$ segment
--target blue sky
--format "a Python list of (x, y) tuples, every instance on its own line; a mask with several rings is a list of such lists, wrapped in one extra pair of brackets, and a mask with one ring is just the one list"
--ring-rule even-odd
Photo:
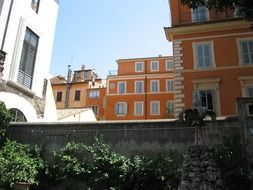
[(56, 29), (52, 59), (50, 72), (53, 76), (58, 75), (66, 75), (68, 63), (72, 65), (72, 70), (80, 70), (82, 63), (88, 68), (95, 68), (100, 77), (106, 78), (109, 70), (117, 70), (117, 65), (116, 60), (121, 59), (141, 57), (152, 57), (160, 55), (172, 55), (171, 44), (166, 39), (163, 27), (170, 26), (170, 17), (168, 0), (73, 0), (61, 0), (60, 4)]

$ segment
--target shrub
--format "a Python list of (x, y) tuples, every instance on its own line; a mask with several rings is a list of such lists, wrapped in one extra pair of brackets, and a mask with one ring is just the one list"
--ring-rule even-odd
[[(55, 154), (56, 158), (56, 163), (53, 168), (54, 174), (58, 180), (63, 180), (64, 182), (79, 179), (80, 181), (84, 181), (86, 186), (94, 190), (107, 190), (109, 189), (114, 190), (118, 189), (125, 190), (133, 189), (139, 190), (150, 189), (170, 189), (175, 188), (178, 186), (180, 178), (179, 166), (181, 165), (181, 160), (182, 154), (177, 151), (168, 151), (168, 153), (163, 155), (159, 155), (151, 158), (147, 158), (142, 156), (133, 156), (128, 158), (112, 151), (109, 145), (105, 144), (100, 138), (96, 138), (96, 142), (90, 146), (80, 143), (70, 143), (65, 147)], [(72, 186), (72, 190), (76, 188)]]
[(251, 173), (250, 164), (246, 157), (244, 153), (243, 146), (240, 141), (240, 137), (225, 137), (222, 144), (216, 146), (214, 155), (216, 162), (219, 167), (220, 168), (224, 184), (230, 190), (246, 190), (250, 189), (250, 183), (252, 179)]
[(11, 121), (11, 114), (10, 114), (8, 109), (6, 107), (4, 103), (0, 101), (0, 140), (1, 138), (1, 137), (5, 136), (5, 133), (10, 121)]
[(5, 187), (11, 187), (17, 182), (25, 182), (29, 184), (38, 184), (37, 177), (40, 169), (42, 169), (45, 167), (45, 163), (40, 157), (40, 151), (39, 149), (36, 145), (32, 148), (29, 147), (29, 145), (25, 145), (14, 141), (7, 140), (6, 142), (0, 151), (0, 186)]

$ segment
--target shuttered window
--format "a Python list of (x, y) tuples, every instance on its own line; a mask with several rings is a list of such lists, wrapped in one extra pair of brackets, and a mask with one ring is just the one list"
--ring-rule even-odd
[(115, 114), (118, 115), (126, 115), (128, 110), (128, 108), (127, 103), (123, 102), (119, 102), (121, 103), (116, 103), (115, 106)]
[(58, 93), (57, 91), (56, 102), (61, 102), (62, 100), (62, 92), (60, 90)]
[(208, 20), (209, 11), (205, 6), (201, 6), (195, 9), (193, 9), (192, 20), (193, 22), (197, 22), (206, 21)]
[(76, 90), (75, 93), (75, 101), (80, 101), (81, 90), (80, 92), (80, 90)]
[(207, 68), (212, 67), (212, 58), (211, 49), (211, 45), (207, 43), (208, 44), (200, 44), (196, 45), (196, 51), (197, 67), (200, 68)]
[(27, 28), (23, 45), (22, 53), (19, 68), (18, 77), (17, 82), (31, 89), (32, 85), (33, 75), (35, 63), (36, 56), (39, 37), (29, 29)]
[(39, 9), (40, 0), (32, 0), (31, 2), (31, 6), (33, 10), (37, 13), (38, 13)]
[(243, 64), (247, 65), (252, 64), (253, 64), (253, 40), (242, 40), (240, 43), (241, 48), (241, 52), (243, 61)]

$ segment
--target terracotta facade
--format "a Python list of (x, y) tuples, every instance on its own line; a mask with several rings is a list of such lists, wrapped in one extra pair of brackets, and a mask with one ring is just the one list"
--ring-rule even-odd
[(182, 5), (179, 0), (170, 0), (171, 15), (172, 21), (172, 26), (164, 29), (168, 40), (173, 42), (173, 51), (175, 67), (174, 73), (175, 77), (175, 114), (177, 115), (185, 109), (192, 108), (192, 101), (195, 95), (197, 95), (202, 108), (214, 110), (218, 116), (233, 116), (237, 114), (235, 102), (237, 97), (246, 96), (252, 96), (253, 90), (253, 31), (251, 22), (247, 21), (238, 15), (235, 10), (228, 10), (221, 13), (217, 13), (213, 10), (208, 10), (204, 6), (194, 10)]
[(118, 75), (114, 76), (108, 76), (107, 81), (106, 115), (106, 120), (137, 120), (173, 118), (174, 93), (173, 84), (173, 58), (168, 56), (160, 56), (158, 57), (130, 59), (123, 59), (117, 60), (118, 66)]

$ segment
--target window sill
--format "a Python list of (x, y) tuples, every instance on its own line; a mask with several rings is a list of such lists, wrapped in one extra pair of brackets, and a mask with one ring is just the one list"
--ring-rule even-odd
[(10, 80), (7, 81), (7, 86), (9, 86), (17, 90), (17, 91), (21, 91), (19, 92), (23, 93), (28, 96), (32, 98), (35, 96), (35, 93), (26, 87), (20, 84)]
[(119, 117), (123, 117), (127, 115), (128, 114), (116, 114), (118, 118)]

